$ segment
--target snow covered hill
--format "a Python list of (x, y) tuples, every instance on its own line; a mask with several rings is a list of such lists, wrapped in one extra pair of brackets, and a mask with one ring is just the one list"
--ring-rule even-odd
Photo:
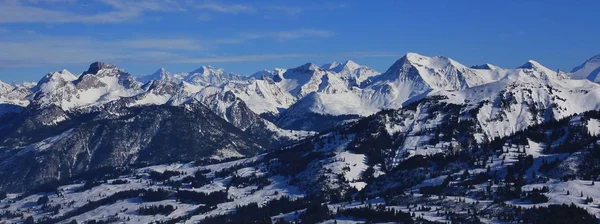
[[(391, 167), (384, 164), (397, 140), (409, 136), (393, 134), (396, 125), (408, 123), (401, 119), (410, 116), (405, 109), (383, 111), (376, 115), (300, 142), (285, 149), (243, 159), (219, 163), (179, 162), (140, 167), (117, 167), (89, 172), (60, 183), (33, 190), (23, 194), (9, 194), (0, 201), (0, 217), (11, 222), (18, 222), (29, 219), (40, 222), (67, 223), (72, 221), (83, 222), (89, 221), (134, 223), (156, 221), (170, 222), (231, 223), (269, 222), (334, 223), (394, 222), (411, 223), (502, 223), (513, 222), (536, 223), (564, 222), (595, 223), (600, 215), (598, 204), (600, 186), (593, 180), (599, 173), (598, 152), (600, 136), (587, 134), (591, 130), (596, 130), (600, 113), (594, 111), (531, 127), (519, 133), (487, 143), (468, 146), (469, 139), (456, 138), (472, 135), (464, 126), (448, 121), (446, 126), (422, 131), (441, 131), (444, 135), (430, 135), (430, 141), (439, 141), (447, 150), (414, 156)], [(448, 105), (438, 111), (461, 111)]]

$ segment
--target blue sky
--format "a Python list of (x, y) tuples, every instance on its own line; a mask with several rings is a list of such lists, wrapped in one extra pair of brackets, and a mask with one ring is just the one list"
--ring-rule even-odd
[(311, 62), (319, 64), (350, 59), (383, 72), (396, 60), (407, 52), (416, 52), (427, 56), (440, 55), (447, 56), (467, 65), (491, 63), (504, 67), (517, 67), (531, 58), (551, 68), (569, 70), (592, 56), (600, 53), (600, 47), (597, 10), (600, 6), (600, 1), (556, 1), (552, 0), (534, 1), (404, 1), (390, 0), (368, 1), (295, 1), (273, 0), (250, 1), (184, 0), (144, 0), (138, 1), (116, 0), (0, 0), (0, 81), (36, 81), (48, 72), (66, 68), (76, 74), (83, 72), (91, 62), (98, 60), (116, 64), (134, 75), (149, 74), (161, 67), (173, 72), (185, 72), (208, 64), (238, 73), (250, 74), (261, 69), (279, 67), (288, 68)]

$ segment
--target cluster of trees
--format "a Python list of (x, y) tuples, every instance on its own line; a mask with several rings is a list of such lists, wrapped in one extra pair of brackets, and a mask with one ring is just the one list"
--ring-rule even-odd
[(333, 215), (326, 204), (318, 203), (310, 203), (306, 208), (306, 210), (299, 216), (301, 223), (318, 223), (324, 221), (333, 217)]
[(211, 171), (209, 170), (197, 170), (194, 174), (193, 176), (187, 176), (184, 178), (183, 178), (182, 182), (186, 183), (190, 183), (191, 186), (195, 188), (199, 188), (211, 182), (209, 178), (207, 178), (205, 174), (209, 173)]
[(523, 216), (522, 221), (525, 223), (541, 224), (562, 223), (581, 223), (583, 224), (587, 223), (591, 224), (598, 223), (599, 220), (593, 215), (588, 213), (586, 210), (578, 207), (573, 204), (569, 205), (564, 204), (560, 205), (553, 204), (546, 207), (536, 207), (529, 209), (523, 210)]
[(86, 181), (83, 186), (77, 189), (78, 192), (83, 192), (87, 190), (91, 189), (102, 184), (106, 183), (106, 181), (104, 180), (95, 180), (91, 179)]
[(152, 201), (163, 200), (169, 197), (170, 192), (162, 189), (157, 190), (149, 189), (137, 189), (133, 190), (128, 190), (117, 192), (107, 197), (100, 199), (96, 201), (90, 201), (86, 204), (82, 206), (68, 212), (62, 215), (51, 218), (47, 217), (40, 219), (37, 223), (57, 223), (70, 218), (93, 210), (101, 206), (112, 204), (120, 200), (138, 197), (148, 201)]
[(234, 172), (249, 165), (248, 163), (240, 163), (233, 166), (216, 171), (215, 172), (215, 178), (224, 178), (228, 176), (233, 174), (233, 172)]
[(533, 191), (527, 192), (523, 192), (524, 196), (522, 199), (522, 200), (531, 201), (531, 203), (536, 204), (548, 202), (549, 200), (547, 196), (543, 194), (549, 191), (548, 187), (545, 186), (541, 188), (535, 188), (531, 190)]
[(243, 177), (236, 175), (231, 176), (230, 186), (241, 187), (257, 185), (259, 190), (268, 185), (271, 183), (269, 179), (266, 175), (258, 176), (254, 174), (247, 176)]
[(260, 206), (256, 203), (251, 203), (247, 205), (236, 207), (235, 213), (208, 217), (200, 223), (210, 224), (233, 223), (270, 223), (271, 221), (270, 217), (281, 214), (289, 213), (309, 207), (309, 201), (305, 199), (299, 199), (293, 200), (286, 196), (282, 196), (281, 198), (269, 201), (262, 206)]
[(152, 205), (148, 206), (138, 207), (138, 214), (143, 215), (158, 215), (158, 214), (167, 216), (168, 215), (172, 213), (176, 208), (171, 205)]
[(129, 183), (129, 181), (125, 179), (117, 179), (113, 181), (112, 180), (111, 184), (116, 185), (125, 184)]
[(162, 172), (155, 171), (153, 170), (149, 172), (149, 178), (153, 180), (154, 181), (164, 181), (169, 179), (174, 176), (178, 176), (184, 174), (181, 172), (177, 171), (173, 171), (167, 170), (161, 173)]
[(542, 161), (538, 170), (538, 171), (542, 173), (546, 173), (557, 167), (560, 162), (561, 162), (558, 158), (549, 162), (544, 159)]
[(39, 197), (37, 201), (38, 206), (39, 205), (43, 205), (49, 202), (49, 197), (46, 195)]
[(0, 220), (9, 219), (17, 218), (19, 217), (23, 217), (23, 213), (18, 211), (11, 211), (8, 210), (4, 211), (0, 211)]
[(148, 189), (143, 191), (143, 193), (141, 193), (139, 197), (143, 200), (148, 202), (159, 201), (165, 200), (171, 197), (173, 194), (172, 192), (161, 188), (162, 189), (153, 190), (155, 189)]
[(189, 203), (193, 203), (204, 204), (208, 206), (216, 205), (228, 201), (228, 196), (227, 191), (219, 191), (207, 193), (187, 190), (181, 190), (181, 189), (176, 192), (175, 197), (183, 202)]
[(407, 223), (413, 223), (413, 219), (412, 219), (410, 214), (394, 209), (387, 209), (383, 206), (377, 206), (373, 208), (365, 207), (353, 208), (338, 210), (335, 217), (351, 217), (365, 220), (369, 222), (377, 223), (382, 222)]

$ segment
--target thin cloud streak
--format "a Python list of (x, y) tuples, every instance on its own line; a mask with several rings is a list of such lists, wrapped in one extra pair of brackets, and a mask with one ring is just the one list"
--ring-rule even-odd
[[(212, 20), (212, 16), (206, 16), (206, 13), (239, 14), (254, 14), (276, 12), (279, 14), (285, 14), (290, 16), (294, 16), (309, 10), (324, 10), (336, 8), (346, 7), (346, 4), (334, 3), (323, 3), (318, 5), (306, 6), (298, 6), (271, 4), (261, 4), (257, 5), (224, 3), (215, 1), (204, 1), (200, 2), (194, 1), (162, 0), (129, 1), (119, 0), (101, 0), (87, 1), (65, 0), (29, 0), (25, 1), (0, 1), (0, 24), (30, 23), (49, 24), (64, 24), (69, 23), (92, 24), (107, 24), (133, 22), (145, 20), (146, 13), (151, 12), (169, 13), (176, 12), (205, 13), (205, 15), (198, 17), (199, 21), (207, 21)], [(79, 10), (81, 2), (96, 4), (109, 7), (104, 11), (93, 13), (83, 13)], [(70, 10), (59, 10), (43, 6), (51, 5), (58, 5), (56, 4), (67, 5)]]
[(219, 44), (236, 44), (243, 43), (250, 40), (265, 39), (273, 39), (279, 41), (284, 41), (294, 39), (304, 38), (311, 37), (315, 37), (324, 38), (333, 36), (335, 33), (331, 31), (327, 30), (307, 29), (300, 29), (298, 30), (292, 30), (271, 32), (251, 33), (245, 33), (238, 35), (238, 37), (222, 39), (215, 41)]
[(67, 64), (88, 63), (96, 60), (109, 61), (132, 60), (170, 60), (187, 58), (183, 54), (187, 52), (194, 52), (202, 49), (202, 47), (197, 41), (189, 39), (173, 38), (134, 39), (114, 41), (105, 41), (86, 38), (60, 37), (53, 37), (33, 35), (24, 41), (22, 40), (0, 40), (0, 66), (7, 67), (21, 67), (52, 64)]
[[(92, 14), (85, 14), (75, 11), (64, 11), (45, 8), (37, 5), (37, 0), (31, 4), (21, 4), (27, 2), (0, 2), (0, 23), (8, 24), (13, 23), (26, 23), (59, 24), (70, 23), (93, 24), (121, 23), (141, 20), (146, 12), (169, 12), (186, 11), (186, 7), (180, 5), (178, 1), (170, 0), (146, 0), (137, 2), (118, 0), (97, 0), (96, 2), (107, 6), (111, 9), (103, 12)], [(58, 3), (46, 0), (46, 2)]]
[(250, 55), (236, 56), (214, 57), (193, 58), (178, 60), (169, 61), (169, 63), (211, 63), (234, 62), (243, 62), (262, 61), (266, 61), (275, 59), (290, 58), (309, 57), (314, 58), (333, 57), (356, 58), (379, 57), (400, 57), (403, 55), (401, 54), (385, 52), (340, 52), (338, 53), (312, 53), (308, 54), (304, 53), (292, 54), (294, 53), (286, 54), (264, 54)]
[(14, 4), (0, 3), (0, 23), (44, 23), (48, 24), (53, 23), (79, 23), (88, 24), (111, 23), (118, 23), (130, 20), (141, 16), (140, 11), (112, 11), (90, 15), (79, 14), (70, 12), (47, 9), (37, 7), (21, 5), (22, 4)]
[(207, 1), (207, 2), (195, 5), (195, 8), (200, 9), (208, 10), (210, 11), (224, 13), (232, 14), (247, 13), (255, 13), (257, 10), (253, 7), (248, 5), (236, 4), (229, 4), (231, 5), (224, 4), (220, 4), (215, 2), (209, 1)]
[[(213, 57), (188, 57), (167, 52), (157, 51), (149, 51), (129, 53), (121, 52), (117, 55), (106, 52), (88, 52), (84, 50), (77, 52), (70, 52), (77, 55), (66, 54), (72, 57), (55, 57), (56, 60), (38, 60), (41, 58), (35, 58), (29, 59), (25, 58), (15, 59), (0, 57), (0, 66), (7, 67), (31, 67), (43, 65), (64, 64), (75, 64), (88, 63), (99, 60), (114, 63), (143, 64), (154, 63), (191, 64), (238, 62), (252, 62), (278, 60), (286, 58), (327, 58), (331, 57), (340, 58), (357, 58), (380, 57), (399, 57), (403, 54), (384, 52), (349, 52), (327, 53), (300, 53), (278, 54), (257, 54), (233, 56)], [(94, 53), (100, 58), (97, 58), (88, 53)], [(105, 57), (108, 55), (112, 55), (112, 57)]]

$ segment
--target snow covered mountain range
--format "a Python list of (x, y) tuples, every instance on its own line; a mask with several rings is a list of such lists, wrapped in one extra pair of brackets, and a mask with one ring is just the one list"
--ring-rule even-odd
[[(150, 222), (146, 209), (136, 205), (155, 206), (154, 200), (142, 195), (159, 194), (140, 190), (145, 186), (162, 191), (159, 202), (174, 206), (168, 214), (153, 214), (166, 223), (181, 221), (223, 223), (220, 218), (241, 221), (307, 220), (309, 206), (316, 202), (326, 202), (325, 210), (336, 211), (317, 220), (324, 221), (343, 218), (344, 210), (365, 209), (362, 214), (388, 214), (392, 218), (379, 221), (410, 220), (418, 223), (445, 222), (509, 222), (512, 216), (526, 222), (531, 219), (527, 212), (544, 213), (535, 209), (520, 211), (534, 204), (559, 204), (569, 201), (595, 216), (600, 212), (590, 200), (574, 201), (576, 195), (560, 195), (565, 189), (591, 197), (600, 197), (592, 181), (600, 178), (597, 148), (600, 130), (600, 84), (596, 84), (600, 67), (600, 56), (595, 56), (568, 73), (553, 70), (531, 60), (516, 68), (503, 68), (490, 64), (467, 66), (444, 56), (430, 57), (408, 52), (382, 73), (352, 61), (330, 63), (320, 66), (310, 63), (295, 68), (264, 70), (249, 76), (234, 74), (207, 65), (190, 72), (172, 73), (160, 68), (153, 74), (136, 77), (113, 65), (95, 61), (79, 76), (65, 70), (49, 73), (36, 84), (9, 84), (0, 82), (0, 180), (0, 191), (30, 193), (10, 195), (5, 201), (0, 196), (0, 218), (15, 221), (29, 217), (47, 223), (81, 220), (121, 221), (133, 218), (140, 222)], [(231, 214), (242, 209), (265, 212), (261, 220), (248, 220)], [(269, 207), (272, 200), (284, 200), (294, 210), (275, 212)], [(50, 202), (32, 204), (42, 196), (50, 197)], [(224, 198), (202, 195), (198, 194), (225, 194)], [(200, 199), (188, 203), (190, 193)], [(89, 202), (77, 201), (77, 197), (90, 198)], [(383, 207), (367, 207), (364, 201)], [(44, 189), (50, 185), (56, 196)], [(258, 207), (245, 208), (254, 202)]]
[[(512, 78), (519, 79), (519, 73), (528, 72), (535, 76), (540, 76), (540, 85), (548, 81), (542, 76), (546, 75), (553, 80), (583, 79), (595, 81), (600, 65), (600, 56), (595, 56), (576, 68), (570, 73), (556, 74), (533, 60), (516, 69), (507, 69), (488, 64), (480, 66), (467, 67), (449, 58), (440, 56), (432, 57), (423, 56), (415, 53), (408, 53), (393, 64), (388, 70), (381, 74), (371, 68), (349, 61), (343, 63), (333, 62), (320, 66), (310, 63), (295, 68), (266, 70), (258, 72), (250, 76), (244, 76), (226, 72), (222, 69), (205, 66), (191, 72), (179, 73), (171, 73), (161, 68), (154, 73), (136, 78), (119, 68), (99, 62), (93, 64), (81, 76), (76, 76), (66, 70), (49, 73), (34, 86), (29, 88), (25, 85), (15, 86), (0, 82), (0, 103), (22, 106), (32, 105), (41, 109), (52, 104), (66, 110), (92, 106), (123, 98), (132, 98), (130, 106), (151, 105), (179, 105), (194, 98), (204, 102), (214, 111), (227, 120), (236, 119), (227, 110), (233, 105), (232, 100), (237, 98), (242, 102), (254, 113), (283, 128), (313, 131), (321, 131), (349, 119), (343, 119), (339, 122), (325, 127), (298, 121), (313, 117), (364, 117), (375, 113), (383, 109), (394, 109), (427, 96), (453, 91), (473, 90), (480, 86), (492, 83), (503, 83)], [(564, 81), (556, 81), (558, 86)]]

